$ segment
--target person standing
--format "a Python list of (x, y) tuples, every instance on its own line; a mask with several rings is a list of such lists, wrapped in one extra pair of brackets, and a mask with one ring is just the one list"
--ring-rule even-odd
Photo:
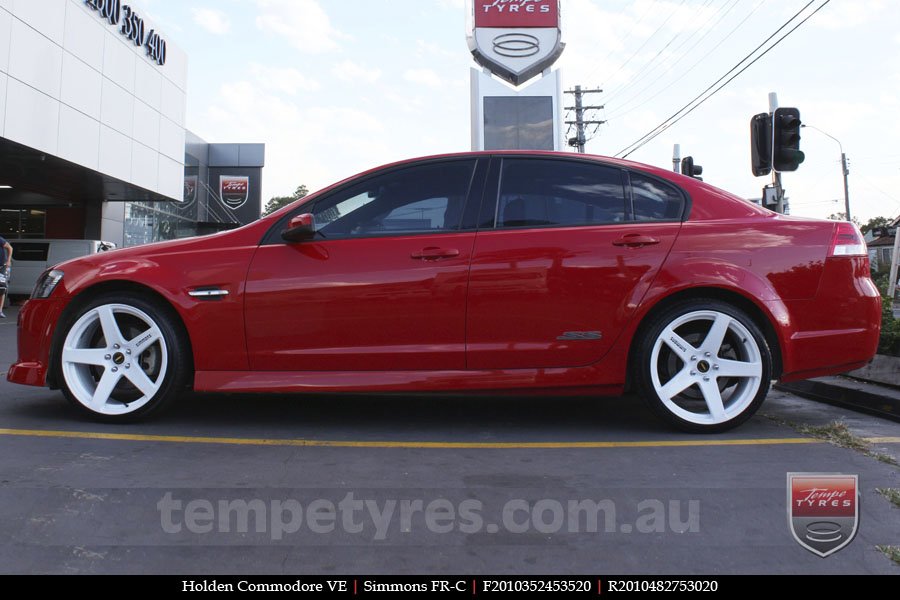
[(3, 251), (3, 259), (2, 270), (4, 277), (0, 278), (0, 318), (7, 318), (3, 310), (6, 300), (9, 279), (11, 275), (11, 262), (13, 254), (13, 249), (10, 243), (4, 238), (0, 236), (0, 245)]

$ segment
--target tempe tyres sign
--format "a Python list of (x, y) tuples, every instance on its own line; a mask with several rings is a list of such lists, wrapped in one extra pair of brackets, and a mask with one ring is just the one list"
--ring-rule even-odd
[(473, 0), (473, 28), (468, 37), (469, 48), (478, 63), (496, 75), (518, 86), (539, 74), (554, 63), (562, 53), (565, 46), (561, 41), (560, 14), (559, 0)]

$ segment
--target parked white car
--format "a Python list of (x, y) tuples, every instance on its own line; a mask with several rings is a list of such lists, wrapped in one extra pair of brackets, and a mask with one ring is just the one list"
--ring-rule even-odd
[(111, 250), (117, 247), (115, 243), (95, 240), (57, 239), (18, 239), (9, 241), (13, 248), (12, 277), (9, 283), (9, 295), (30, 295), (36, 282), (44, 271), (58, 264), (71, 259)]

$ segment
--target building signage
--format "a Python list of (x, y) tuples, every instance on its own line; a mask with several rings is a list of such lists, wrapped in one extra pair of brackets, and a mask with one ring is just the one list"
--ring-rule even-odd
[(249, 199), (249, 176), (234, 176), (222, 175), (220, 178), (220, 197), (224, 205), (232, 210), (236, 210), (243, 206)]
[(476, 61), (494, 74), (518, 86), (534, 77), (553, 64), (563, 52), (565, 46), (561, 40), (559, 0), (473, 0), (473, 28), (468, 39), (470, 49)]
[(199, 177), (196, 175), (185, 176), (184, 182), (183, 201), (182, 209), (187, 208), (193, 205), (197, 197), (197, 190), (199, 181)]
[(146, 33), (143, 18), (128, 5), (123, 5), (120, 0), (84, 0), (85, 4), (98, 13), (100, 17), (114, 26), (120, 26), (119, 32), (137, 47), (144, 47), (148, 57), (162, 67), (166, 61), (166, 41), (152, 29)]

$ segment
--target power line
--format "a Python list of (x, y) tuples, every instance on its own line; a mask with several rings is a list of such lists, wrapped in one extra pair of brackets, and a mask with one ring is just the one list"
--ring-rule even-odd
[[(695, 68), (705, 60), (724, 43), (751, 18), (761, 6), (767, 2), (767, 0), (761, 0), (763, 1), (756, 5), (746, 17), (740, 22), (717, 44), (696, 62), (687, 69), (682, 72), (680, 76), (656, 93), (638, 104), (629, 108), (623, 112), (618, 112), (611, 116), (610, 120), (624, 116), (645, 105), (653, 100), (690, 74)], [(642, 89), (640, 93), (626, 100), (626, 102), (636, 98), (651, 85)]]
[[(651, 11), (649, 9), (645, 9), (645, 11), (639, 15), (638, 19), (632, 26), (628, 33), (619, 41), (623, 45), (630, 38)], [(598, 64), (599, 65), (605, 64), (610, 57), (617, 51), (614, 47)], [(592, 54), (594, 50), (598, 48), (601, 42), (599, 42), (593, 46), (587, 54)], [(599, 66), (589, 73), (589, 75), (596, 73), (599, 68)], [(652, 7), (651, 3), (646, 5)]]
[[(727, 72), (684, 106), (655, 128), (621, 151), (617, 155), (627, 152), (626, 156), (630, 154), (654, 138), (660, 133), (688, 114), (680, 115), (737, 69), (752, 56), (814, 3), (816, 0), (811, 0), (760, 44), (749, 53)], [(754, 62), (766, 54), (764, 53), (756, 58)], [(691, 109), (692, 112), (699, 104)], [(820, 9), (825, 5), (824, 4), (818, 8)]]
[[(634, 86), (661, 67), (668, 63), (672, 56), (676, 56), (678, 51), (702, 31), (707, 32), (704, 36), (709, 34), (713, 29), (705, 26), (724, 10), (726, 16), (740, 0), (732, 0), (731, 5), (725, 4), (716, 10), (686, 38), (671, 51), (670, 55), (660, 62), (656, 62), (663, 54), (684, 32), (679, 32), (663, 47), (628, 81), (618, 88), (614, 89), (607, 98), (607, 103), (619, 96), (625, 91)], [(714, 0), (710, 0), (697, 10), (702, 10), (708, 7)]]
[[(605, 78), (605, 82), (611, 79), (627, 66), (665, 26), (674, 16), (677, 12), (688, 0), (682, 0), (680, 4), (676, 6), (663, 22), (644, 42), (639, 48), (632, 53), (630, 57), (615, 70), (612, 74)], [(599, 66), (589, 73), (588, 77), (596, 73), (599, 68)]]
[[(664, 78), (673, 74), (672, 69), (658, 77), (620, 103), (619, 112), (615, 112), (614, 118), (627, 114), (651, 101), (669, 89), (676, 83), (683, 79), (724, 43), (730, 39), (733, 34), (743, 26), (746, 22), (768, 0), (761, 0), (747, 15), (712, 48), (699, 59), (686, 69), (679, 69), (677, 78), (649, 98), (644, 98), (646, 92)], [(682, 55), (686, 57), (709, 36), (728, 15), (740, 0), (737, 1)], [(641, 103), (634, 106), (628, 106), (629, 103), (644, 97)]]
[(832, 0), (827, 0), (799, 23), (721, 85), (704, 98), (702, 97), (720, 82), (737, 69), (761, 48), (785, 28), (816, 1), (811, 0), (763, 42), (721, 77), (692, 100), (655, 128), (616, 154), (624, 158), (651, 141), (666, 130), (690, 114), (771, 51), (829, 3)]

